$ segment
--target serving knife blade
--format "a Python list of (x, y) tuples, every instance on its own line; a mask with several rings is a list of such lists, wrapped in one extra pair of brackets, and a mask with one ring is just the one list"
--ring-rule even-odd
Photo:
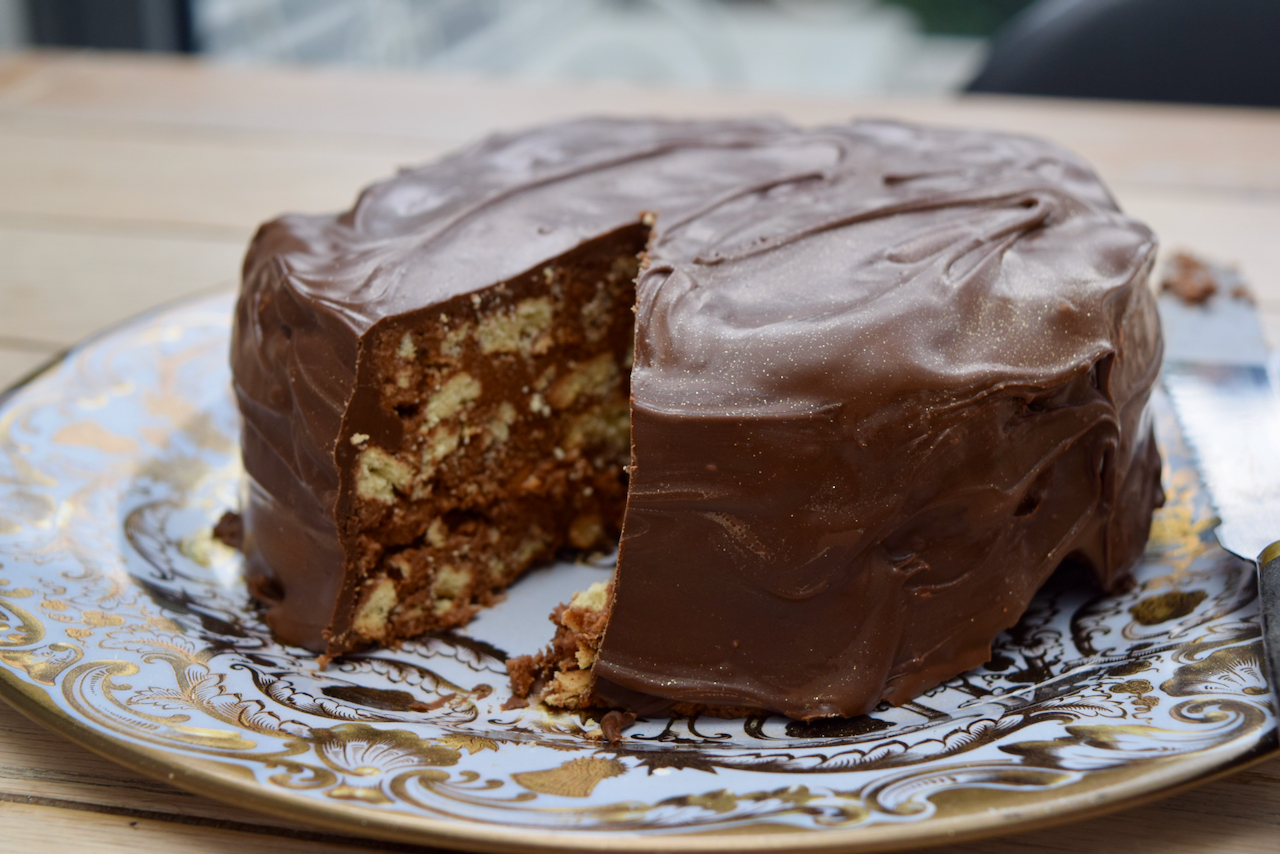
[(1162, 379), (1220, 521), (1215, 532), (1223, 548), (1257, 565), (1262, 625), (1270, 685), (1280, 690), (1280, 400), (1276, 388), (1273, 356), (1269, 354), (1258, 313), (1249, 299), (1218, 292), (1200, 305), (1192, 305), (1167, 292), (1158, 301), (1166, 345)]

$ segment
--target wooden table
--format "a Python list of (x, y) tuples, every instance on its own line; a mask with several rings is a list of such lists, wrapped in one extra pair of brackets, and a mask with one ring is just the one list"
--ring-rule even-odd
[[(235, 284), (242, 249), (257, 223), (283, 210), (322, 211), (346, 207), (359, 187), (401, 165), (422, 161), (491, 130), (584, 113), (634, 113), (701, 116), (772, 112), (806, 124), (869, 115), (1027, 131), (1052, 137), (1095, 163), (1126, 209), (1152, 224), (1168, 248), (1184, 247), (1238, 267), (1257, 293), (1273, 344), (1280, 338), (1280, 111), (984, 98), (870, 102), (630, 89), (618, 86), (536, 86), (429, 75), (217, 67), (178, 59), (84, 54), (0, 55), (0, 386), (8, 385), (83, 336), (161, 302)], [(183, 792), (120, 768), (43, 730), (0, 702), (0, 848), (7, 851), (163, 852), (341, 852), (421, 849), (373, 842), (295, 826)], [(1236, 775), (1156, 803), (1062, 827), (936, 850), (950, 852), (1263, 852), (1280, 847), (1280, 761), (1279, 756)]]

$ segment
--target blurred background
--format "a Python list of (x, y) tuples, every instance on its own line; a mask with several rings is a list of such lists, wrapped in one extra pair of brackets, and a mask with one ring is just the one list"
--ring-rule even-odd
[(965, 91), (1280, 107), (1280, 0), (601, 0), (0, 0), (0, 49), (31, 45), (191, 53), (221, 62), (432, 70), (536, 82), (611, 81), (678, 88), (847, 97), (935, 95)]
[(42, 45), (196, 53), (219, 61), (432, 69), (542, 81), (611, 80), (639, 84), (841, 96), (940, 94), (961, 89), (982, 66), (990, 37), (1031, 0), (0, 0), (0, 46)]

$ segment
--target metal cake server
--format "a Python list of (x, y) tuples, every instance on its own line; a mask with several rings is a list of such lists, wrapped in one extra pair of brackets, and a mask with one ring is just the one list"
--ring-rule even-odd
[(1280, 401), (1273, 380), (1275, 362), (1269, 354), (1257, 310), (1249, 299), (1218, 293), (1201, 305), (1190, 305), (1174, 295), (1164, 294), (1158, 299), (1165, 339), (1163, 381), (1221, 521), (1216, 531), (1219, 542), (1229, 551), (1257, 565), (1262, 622), (1270, 685), (1280, 693)]

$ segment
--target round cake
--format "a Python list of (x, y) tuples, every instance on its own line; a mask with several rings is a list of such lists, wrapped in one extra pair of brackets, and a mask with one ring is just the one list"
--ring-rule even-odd
[(281, 218), (262, 227), (247, 256), (231, 359), (242, 413), (248, 489), (243, 511), (247, 576), (278, 636), (328, 655), (464, 623), (531, 565), (567, 548), (591, 550), (622, 540), (615, 579), (557, 610), (557, 640), (547, 652), (511, 663), (517, 689), (552, 705), (657, 709), (669, 704), (774, 710), (799, 718), (862, 714), (884, 699), (898, 704), (988, 658), (993, 637), (1016, 622), (1037, 589), (1063, 562), (1086, 566), (1105, 589), (1125, 585), (1162, 496), (1147, 401), (1162, 355), (1158, 322), (1147, 282), (1156, 243), (1147, 228), (1122, 214), (1092, 171), (1075, 156), (1039, 139), (871, 121), (803, 131), (775, 121), (687, 122), (594, 119), (500, 136), (367, 189), (352, 210), (337, 216)]

